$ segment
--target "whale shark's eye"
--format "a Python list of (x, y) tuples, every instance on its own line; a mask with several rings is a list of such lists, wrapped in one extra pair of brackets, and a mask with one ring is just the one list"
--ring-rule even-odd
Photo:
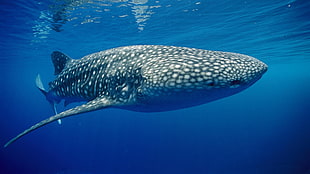
[(234, 80), (230, 82), (231, 87), (232, 86), (239, 85), (241, 84), (241, 81), (239, 80)]
[(211, 82), (206, 85), (210, 86), (215, 86), (215, 83), (213, 82)]

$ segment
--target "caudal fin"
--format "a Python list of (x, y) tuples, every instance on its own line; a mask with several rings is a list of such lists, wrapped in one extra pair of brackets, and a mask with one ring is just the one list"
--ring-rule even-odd
[(75, 115), (100, 109), (110, 107), (108, 106), (116, 105), (119, 103), (117, 102), (113, 102), (103, 97), (101, 98), (97, 98), (87, 103), (76, 107), (65, 111), (53, 116), (38, 123), (32, 126), (21, 133), (6, 143), (4, 146), (5, 147), (9, 146), (10, 144), (14, 142), (18, 139), (34, 130), (39, 128), (47, 124), (60, 119), (63, 118)]

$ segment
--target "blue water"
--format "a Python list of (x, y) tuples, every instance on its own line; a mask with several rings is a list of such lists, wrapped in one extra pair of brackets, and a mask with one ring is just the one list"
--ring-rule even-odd
[[(44, 85), (53, 79), (53, 67), (50, 57), (52, 51), (59, 50), (74, 58), (80, 58), (88, 54), (114, 47), (139, 44), (153, 44), (183, 46), (213, 50), (236, 52), (250, 55), (268, 63), (269, 69), (262, 79), (248, 89), (236, 95), (203, 105), (187, 109), (158, 113), (140, 113), (114, 109), (108, 109), (79, 115), (62, 120), (63, 124), (52, 123), (29, 134), (5, 149), (0, 149), (0, 173), (9, 174), (156, 174), (310, 174), (310, 5), (310, 1), (302, 0), (241, 1), (191, 0), (114, 0), (80, 1), (50, 0), (17, 1), (1, 0), (0, 5), (0, 64), (1, 84), (0, 90), (1, 102), (0, 143), (4, 144), (23, 130), (53, 114), (51, 107), (34, 85), (35, 76), (40, 72)], [(66, 109), (59, 105), (59, 110)]]

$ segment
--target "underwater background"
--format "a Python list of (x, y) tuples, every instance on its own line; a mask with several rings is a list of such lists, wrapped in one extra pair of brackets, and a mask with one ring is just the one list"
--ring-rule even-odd
[[(50, 57), (51, 52), (57, 50), (77, 59), (89, 54), (114, 47), (141, 44), (148, 44), (182, 46), (213, 50), (235, 52), (249, 55), (257, 58), (268, 64), (269, 68), (265, 75), (256, 83), (248, 89), (233, 96), (195, 107), (174, 111), (155, 113), (141, 113), (115, 109), (106, 109), (79, 115), (63, 119), (61, 125), (54, 122), (27, 135), (6, 148), (0, 148), (0, 174), (158, 174), (310, 174), (310, 0), (272, 0), (268, 1), (246, 0), (107, 0), (34, 0), (30, 1), (18, 0), (13, 1), (3, 0), (0, 3), (0, 72), (1, 76), (0, 99), (0, 142), (3, 146), (7, 141), (25, 129), (40, 121), (53, 115), (51, 107), (34, 83), (36, 75), (40, 73), (45, 86), (54, 79), (54, 70)], [(75, 106), (79, 103), (67, 106), (57, 105), (59, 111)]]

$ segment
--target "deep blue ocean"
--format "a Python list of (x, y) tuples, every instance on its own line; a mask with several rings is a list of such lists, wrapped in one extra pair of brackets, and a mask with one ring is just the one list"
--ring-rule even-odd
[[(0, 135), (0, 174), (7, 174), (310, 174), (310, 1), (306, 0), (234, 0), (168, 0), (34, 0), (30, 1), (18, 0), (13, 1), (3, 0), (0, 3), (0, 81), (1, 110)], [(51, 107), (39, 90), (35, 86), (35, 77), (39, 72), (45, 86), (54, 79), (54, 69), (50, 56), (53, 51), (57, 50), (77, 59), (89, 54), (111, 48), (137, 44), (148, 44), (181, 46), (246, 54), (257, 58), (268, 64), (269, 69), (259, 81), (241, 93), (206, 104), (186, 109), (155, 113), (142, 113), (116, 109), (105, 109), (63, 119), (61, 125), (54, 122), (27, 135), (6, 148), (1, 148), (7, 141), (34, 124), (53, 115)], [(77, 105), (79, 103), (63, 107), (61, 103), (57, 108), (61, 111)]]

